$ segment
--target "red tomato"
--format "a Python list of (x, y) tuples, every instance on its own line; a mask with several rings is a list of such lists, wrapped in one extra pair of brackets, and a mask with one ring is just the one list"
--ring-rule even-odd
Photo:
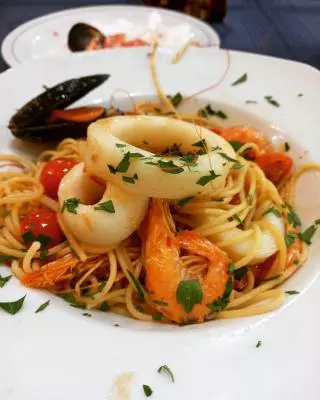
[(64, 176), (76, 163), (74, 160), (66, 158), (57, 158), (49, 161), (45, 164), (41, 172), (40, 177), (40, 181), (44, 188), (45, 194), (51, 198), (56, 199), (59, 185), (61, 181)]
[(280, 183), (285, 176), (290, 172), (293, 164), (291, 157), (282, 153), (276, 152), (270, 152), (259, 155), (255, 158), (255, 162), (258, 164), (265, 174), (268, 179), (276, 185)]
[[(39, 208), (27, 215), (21, 220), (20, 225), (21, 234), (23, 235), (29, 232), (31, 232), (34, 239), (40, 235), (45, 236), (51, 239), (47, 247), (52, 247), (62, 242), (64, 237), (57, 220), (57, 216), (55, 212), (49, 209)], [(32, 243), (33, 239), (29, 242)]]
[(262, 280), (264, 280), (271, 269), (277, 257), (278, 253), (275, 253), (262, 263), (255, 266), (254, 270), (253, 268), (252, 270), (255, 276), (255, 280), (257, 286), (258, 285), (260, 284)]

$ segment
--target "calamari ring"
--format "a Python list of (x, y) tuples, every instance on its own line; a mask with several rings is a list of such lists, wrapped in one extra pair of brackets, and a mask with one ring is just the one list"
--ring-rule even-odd
[[(87, 140), (88, 148), (85, 158), (86, 169), (91, 173), (109, 182), (120, 185), (133, 193), (137, 193), (156, 198), (178, 199), (182, 197), (208, 193), (223, 186), (232, 163), (228, 158), (234, 159), (236, 155), (233, 149), (227, 141), (203, 127), (172, 118), (152, 116), (121, 116), (96, 121), (89, 126)], [(173, 145), (179, 145), (179, 151), (184, 154), (196, 153), (196, 163), (192, 164), (182, 160), (181, 156), (158, 156)], [(121, 172), (115, 170), (123, 158), (130, 153), (130, 158), (126, 168), (121, 168)], [(201, 140), (205, 141), (206, 153), (201, 155)], [(209, 177), (207, 182), (199, 181), (205, 184), (198, 183), (200, 178)], [(209, 179), (214, 175), (215, 179)]]
[[(76, 207), (76, 214), (70, 212), (66, 209), (60, 214), (64, 222), (77, 240), (92, 245), (112, 247), (116, 245), (129, 236), (139, 227), (146, 213), (148, 204), (148, 197), (133, 194), (115, 185), (108, 183), (106, 189), (94, 182), (89, 176), (84, 173), (84, 164), (80, 163), (73, 167), (64, 177), (61, 182), (59, 187), (58, 196), (60, 207), (62, 207), (65, 201), (71, 198), (75, 198), (80, 199), (81, 203)], [(100, 204), (108, 201), (111, 200), (115, 211), (114, 213), (95, 209)]]

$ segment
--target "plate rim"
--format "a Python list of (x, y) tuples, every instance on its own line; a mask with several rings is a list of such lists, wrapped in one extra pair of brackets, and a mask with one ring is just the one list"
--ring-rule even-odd
[[(92, 12), (104, 9), (118, 9), (120, 10), (124, 8), (129, 9), (143, 9), (147, 11), (159, 11), (163, 14), (181, 16), (185, 20), (189, 21), (194, 25), (198, 26), (206, 35), (209, 42), (209, 46), (220, 48), (221, 42), (220, 35), (210, 24), (191, 15), (188, 15), (178, 11), (164, 8), (151, 7), (142, 5), (128, 5), (124, 4), (120, 5), (113, 4), (111, 5), (100, 5), (77, 7), (72, 7), (65, 10), (58, 11), (43, 15), (42, 16), (33, 18), (18, 26), (8, 33), (3, 40), (1, 46), (1, 54), (6, 63), (11, 67), (31, 61), (31, 60), (24, 61), (19, 59), (14, 50), (15, 41), (23, 35), (28, 30), (38, 25), (49, 21), (53, 18), (66, 16), (81, 12)], [(50, 57), (42, 57), (46, 59)]]

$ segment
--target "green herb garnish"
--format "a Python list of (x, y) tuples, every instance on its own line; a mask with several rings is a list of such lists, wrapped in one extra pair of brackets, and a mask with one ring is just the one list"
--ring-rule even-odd
[(235, 86), (239, 84), (241, 84), (247, 81), (248, 76), (247, 73), (244, 73), (242, 76), (235, 81), (233, 82), (231, 86)]
[(235, 152), (239, 152), (238, 151), (243, 145), (244, 144), (238, 141), (229, 141), (229, 143), (233, 148)]
[(174, 164), (173, 161), (164, 161), (160, 160), (158, 164), (161, 170), (166, 173), (174, 174), (178, 174), (183, 172), (184, 170), (183, 168)]
[(105, 312), (109, 310), (109, 306), (107, 301), (103, 301), (105, 302), (102, 302), (99, 308), (100, 311)]
[(298, 235), (299, 239), (301, 240), (308, 245), (310, 245), (312, 244), (311, 240), (314, 235), (315, 234), (317, 230), (317, 226), (313, 225), (309, 226), (304, 232), (299, 232)]
[(207, 145), (205, 139), (203, 139), (199, 141), (192, 144), (193, 147), (199, 147), (203, 149), (206, 149)]
[(188, 203), (188, 202), (194, 198), (194, 196), (189, 196), (187, 197), (186, 197), (182, 199), (178, 202), (178, 206), (181, 207), (182, 207)]
[(0, 273), (0, 288), (3, 288), (9, 281), (12, 277), (12, 275), (7, 275), (9, 276), (2, 277)]
[(120, 173), (124, 173), (127, 172), (130, 165), (130, 152), (127, 152), (119, 163), (117, 167), (116, 168), (116, 172)]
[(256, 348), (258, 348), (262, 345), (262, 341), (260, 340), (259, 340), (256, 345)]
[(122, 180), (127, 183), (134, 184), (135, 184), (135, 179), (132, 177), (126, 176), (122, 176)]
[(14, 315), (19, 312), (23, 305), (26, 295), (21, 298), (15, 301), (11, 302), (0, 302), (0, 308), (12, 315)]
[(235, 270), (235, 266), (234, 262), (230, 262), (232, 263), (229, 263), (228, 268), (228, 272), (231, 274), (233, 274)]
[(235, 159), (230, 157), (226, 154), (222, 152), (217, 153), (222, 157), (228, 161), (236, 163), (239, 162)]
[(211, 303), (207, 304), (207, 306), (211, 311), (215, 313), (220, 311), (224, 309), (229, 303), (230, 299), (230, 297), (233, 287), (232, 279), (230, 276), (227, 281), (225, 289), (223, 295), (218, 298)]
[(117, 149), (118, 148), (123, 148), (127, 146), (125, 144), (117, 143), (116, 144)]
[(299, 92), (298, 97), (302, 97), (303, 95), (303, 93), (300, 93)]
[(132, 272), (129, 270), (127, 270), (130, 277), (141, 299), (144, 299), (144, 293), (142, 288), (139, 282)]
[(0, 255), (0, 263), (8, 262), (9, 261), (16, 260), (17, 258), (17, 257), (9, 255)]
[(274, 100), (272, 96), (266, 96), (264, 97), (267, 102), (272, 105), (276, 107), (280, 107), (280, 105), (275, 99)]
[(46, 249), (42, 249), (40, 252), (40, 256), (38, 257), (42, 260), (45, 260), (48, 256), (48, 249), (44, 248)]
[(168, 303), (163, 301), (158, 300), (154, 300), (154, 303), (161, 306), (168, 306)]
[(101, 203), (94, 207), (94, 210), (101, 210), (110, 213), (115, 213), (115, 209), (112, 200), (108, 200), (108, 201)]
[(209, 175), (202, 176), (196, 183), (197, 184), (203, 186), (204, 186), (210, 182), (211, 181), (215, 179), (221, 175), (214, 174), (216, 173), (212, 170), (211, 170)]
[(191, 280), (184, 280), (180, 281), (176, 293), (176, 298), (178, 303), (181, 304), (184, 309), (187, 313), (191, 312), (195, 304), (201, 304), (203, 297), (203, 293), (199, 282), (196, 278)]
[(171, 95), (169, 98), (171, 102), (174, 107), (178, 107), (182, 101), (183, 99), (182, 93), (178, 92), (176, 94), (171, 97)]
[(188, 164), (189, 164), (193, 163), (196, 159), (197, 158), (196, 154), (192, 153), (188, 153), (184, 155), (180, 158), (180, 161), (184, 162)]
[(75, 198), (70, 198), (66, 200), (65, 200), (62, 207), (61, 212), (63, 212), (66, 208), (68, 212), (75, 214), (77, 214), (77, 209), (79, 205), (80, 201), (79, 199)]
[(234, 270), (233, 274), (234, 278), (235, 279), (239, 281), (246, 275), (249, 270), (246, 266), (244, 266), (240, 268)]
[(286, 233), (285, 238), (284, 236), (285, 242), (287, 247), (291, 246), (295, 240), (297, 236), (295, 232), (294, 231), (290, 231)]
[(267, 278), (264, 279), (260, 282), (266, 282), (270, 281), (275, 280), (281, 277), (280, 273), (279, 275), (277, 275)]
[(168, 376), (171, 380), (173, 383), (174, 381), (174, 376), (172, 372), (168, 366), (167, 365), (163, 365), (159, 367), (157, 371), (160, 374), (164, 374)]
[(288, 152), (290, 150), (290, 146), (288, 142), (285, 142), (284, 145), (285, 152)]
[(244, 222), (236, 212), (235, 214), (233, 214), (232, 218), (233, 216), (233, 220), (234, 219), (241, 225), (243, 225)]
[(286, 294), (291, 295), (295, 295), (300, 294), (300, 292), (295, 290), (288, 290), (290, 291), (285, 291)]
[(43, 310), (49, 306), (50, 302), (50, 300), (48, 300), (48, 301), (44, 303), (41, 305), (40, 306), (35, 312), (36, 313), (43, 311)]
[(93, 316), (89, 313), (84, 313), (82, 315), (87, 317), (91, 317)]
[(247, 104), (256, 104), (259, 102), (252, 100), (248, 100), (244, 102)]
[(116, 174), (117, 171), (116, 168), (111, 165), (107, 164), (109, 165), (107, 165), (111, 174)]
[(280, 218), (281, 218), (281, 214), (276, 208), (272, 206), (273, 207), (268, 208), (263, 214), (263, 215), (267, 215), (267, 214), (271, 213)]
[(162, 318), (163, 314), (160, 312), (156, 312), (156, 313), (152, 315), (152, 319), (155, 321), (160, 321)]
[(144, 384), (143, 386), (143, 390), (146, 397), (150, 397), (151, 396), (153, 392), (151, 388), (150, 387), (150, 386)]
[(287, 217), (289, 224), (290, 224), (294, 227), (298, 227), (301, 226), (301, 221), (299, 217), (294, 210), (293, 207), (288, 204), (285, 204), (285, 206), (288, 210)]

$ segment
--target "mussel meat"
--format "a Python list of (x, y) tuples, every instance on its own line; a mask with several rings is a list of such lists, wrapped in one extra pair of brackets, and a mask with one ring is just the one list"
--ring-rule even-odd
[(94, 27), (90, 25), (83, 23), (77, 23), (71, 28), (68, 34), (68, 46), (71, 51), (75, 52), (100, 49), (104, 48), (104, 44), (105, 38), (104, 34)]
[(81, 107), (77, 109), (69, 109), (65, 110), (63, 109), (78, 100), (89, 92), (96, 88), (108, 79), (110, 75), (106, 74), (101, 74), (72, 79), (61, 83), (51, 88), (47, 88), (44, 92), (31, 100), (20, 109), (17, 112), (11, 119), (8, 126), (14, 136), (22, 140), (29, 141), (39, 141), (43, 142), (54, 141), (58, 141), (68, 137), (78, 138), (86, 136), (86, 131), (89, 124), (99, 118), (103, 117), (105, 110), (103, 107)]

